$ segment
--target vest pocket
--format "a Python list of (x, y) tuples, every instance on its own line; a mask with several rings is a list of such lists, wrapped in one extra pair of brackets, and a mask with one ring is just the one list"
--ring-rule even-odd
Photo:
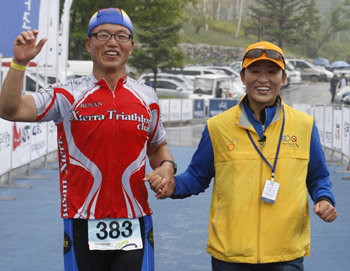
[(215, 227), (218, 220), (220, 216), (220, 214), (222, 203), (222, 198), (219, 202), (218, 210), (217, 210), (214, 222), (213, 223), (213, 228), (215, 232)]

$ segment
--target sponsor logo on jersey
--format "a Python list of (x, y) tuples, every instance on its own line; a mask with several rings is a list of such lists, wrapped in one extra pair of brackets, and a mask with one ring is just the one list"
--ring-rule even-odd
[(103, 105), (102, 101), (98, 101), (100, 102), (86, 103), (82, 103), (80, 106), (80, 108), (88, 108), (99, 107)]
[(140, 123), (136, 125), (138, 130), (142, 130), (148, 132), (149, 130), (149, 126), (151, 122), (151, 120), (147, 118), (142, 114), (140, 115), (136, 113), (128, 114), (123, 113), (125, 112), (118, 113), (117, 110), (109, 110), (104, 114), (88, 115), (84, 115), (80, 114), (80, 111), (72, 111), (72, 115), (70, 121), (102, 121), (106, 119), (110, 120), (125, 121), (129, 121), (138, 122)]
[(62, 206), (63, 218), (68, 218), (68, 213), (67, 196), (67, 180), (63, 180), (62, 183)]

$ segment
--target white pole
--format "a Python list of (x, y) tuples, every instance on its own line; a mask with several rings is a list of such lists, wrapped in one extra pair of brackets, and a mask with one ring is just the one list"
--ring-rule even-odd
[(73, 0), (65, 0), (62, 14), (61, 19), (59, 35), (59, 45), (61, 45), (61, 55), (59, 59), (58, 58), (59, 69), (65, 71), (64, 80), (66, 80), (67, 74), (67, 63), (68, 59), (69, 43), (69, 31), (70, 13), (70, 9), (73, 2)]

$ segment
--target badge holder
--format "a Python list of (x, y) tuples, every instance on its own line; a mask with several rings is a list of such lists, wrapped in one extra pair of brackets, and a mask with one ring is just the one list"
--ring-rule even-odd
[(263, 201), (270, 204), (274, 204), (276, 200), (280, 184), (274, 181), (274, 176), (272, 176), (271, 180), (266, 180), (264, 188), (261, 199)]

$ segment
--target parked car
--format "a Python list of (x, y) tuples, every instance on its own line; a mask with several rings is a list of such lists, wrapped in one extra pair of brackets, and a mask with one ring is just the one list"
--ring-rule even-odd
[(221, 82), (220, 86), (222, 89), (222, 98), (239, 99), (245, 94), (245, 90), (233, 80), (230, 76), (224, 75), (203, 75), (195, 77), (193, 94), (189, 98), (204, 98), (207, 106), (210, 98), (211, 99), (215, 98), (215, 93), (217, 82)]
[(285, 61), (287, 77), (289, 78), (289, 83), (292, 84), (296, 84), (301, 83), (302, 80), (300, 71), (297, 71), (293, 65), (286, 59)]
[(217, 70), (208, 68), (205, 66), (187, 66), (189, 67), (185, 67), (182, 69), (173, 69), (161, 71), (163, 72), (171, 74), (179, 74), (185, 76), (193, 81), (194, 81), (195, 77), (196, 76), (200, 75), (215, 74), (220, 75), (224, 75), (226, 74), (222, 71)]
[(321, 81), (328, 81), (333, 77), (333, 73), (327, 70), (323, 67), (317, 66), (305, 60), (301, 59), (288, 59), (289, 62), (294, 66), (296, 70), (300, 71), (302, 79), (305, 80), (310, 80), (314, 82)]
[[(158, 73), (157, 76), (157, 80), (162, 79), (170, 79), (178, 82), (184, 85), (188, 90), (193, 91), (193, 81), (190, 79), (180, 74), (159, 73)], [(147, 74), (143, 74), (139, 77), (138, 81), (144, 83), (146, 78), (148, 77), (151, 81), (154, 81), (154, 74), (152, 73), (145, 73)]]
[(221, 71), (225, 73), (225, 74), (234, 78), (238, 78), (240, 77), (239, 72), (236, 71), (236, 70), (229, 66), (204, 66), (207, 68)]
[(234, 61), (236, 62), (232, 62), (229, 66), (237, 72), (239, 73), (241, 71), (242, 61)]
[(337, 103), (341, 103), (345, 104), (350, 105), (350, 86), (346, 86), (342, 88), (336, 93), (334, 100)]
[(150, 80), (155, 88), (158, 95), (159, 97), (164, 96), (172, 98), (188, 98), (193, 92), (192, 90), (188, 90), (185, 85), (182, 84), (176, 81), (171, 79), (167, 79), (163, 78), (164, 79), (157, 79), (157, 84), (155, 87), (154, 81)]

